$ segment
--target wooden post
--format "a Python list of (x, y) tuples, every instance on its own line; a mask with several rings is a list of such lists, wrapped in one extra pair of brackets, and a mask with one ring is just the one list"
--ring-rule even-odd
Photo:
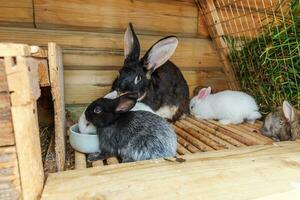
[[(38, 71), (37, 65), (24, 56), (28, 55), (28, 46), (24, 45), (24, 46), (17, 45), (17, 50), (21, 50), (15, 58), (9, 57), (4, 57), (6, 74), (7, 76), (8, 88), (10, 92), (11, 105), (11, 109), (16, 146), (22, 189), (23, 199), (25, 200), (38, 199), (43, 188), (44, 178), (43, 168), (41, 156), (41, 152), (39, 136), (39, 132), (36, 102), (40, 95)], [(12, 45), (8, 47), (14, 47)]]
[(65, 115), (64, 92), (64, 85), (62, 56), (62, 52), (61, 48), (54, 43), (48, 43), (48, 54), (49, 66), (50, 76), (51, 90), (54, 104), (55, 118), (55, 150), (56, 154), (57, 166), (58, 171), (63, 171), (65, 163), (65, 151), (66, 153), (65, 140), (66, 127), (65, 120), (66, 122)]
[(234, 90), (240, 90), (240, 86), (228, 57), (228, 47), (222, 37), (224, 34), (224, 32), (219, 18), (218, 13), (213, 0), (195, 0), (198, 2), (198, 6), (199, 10), (201, 10), (205, 18), (205, 20), (207, 24), (208, 30), (210, 35), (219, 55), (219, 57), (224, 66), (224, 71), (227, 77), (228, 83), (230, 88)]

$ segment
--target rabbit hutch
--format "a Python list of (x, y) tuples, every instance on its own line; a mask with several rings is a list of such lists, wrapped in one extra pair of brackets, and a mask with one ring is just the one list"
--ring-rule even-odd
[[(224, 200), (263, 199), (298, 199), (300, 195), (300, 141), (276, 141), (262, 134), (261, 129), (266, 115), (287, 100), (298, 110), (300, 105), (300, 6), (298, 0), (119, 0), (89, 0), (85, 1), (71, 0), (24, 0), (14, 1), (2, 0), (0, 8), (0, 199), (45, 199), (100, 199), (220, 199)], [(255, 98), (263, 117), (254, 123), (229, 124), (225, 125), (213, 120), (198, 119), (191, 114), (171, 124), (177, 136), (177, 156), (173, 157), (151, 160), (123, 163), (116, 157), (91, 162), (87, 160), (87, 155), (73, 149), (70, 144), (69, 128), (76, 123), (88, 104), (108, 93), (124, 62), (124, 32), (131, 21), (140, 43), (142, 56), (159, 39), (171, 35), (178, 37), (178, 45), (170, 60), (179, 67), (188, 85), (191, 99), (198, 88), (211, 87), (213, 93), (225, 90), (237, 90), (246, 92)]]

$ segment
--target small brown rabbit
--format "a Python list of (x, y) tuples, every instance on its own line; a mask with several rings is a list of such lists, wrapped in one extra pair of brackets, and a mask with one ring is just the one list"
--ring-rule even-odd
[(278, 107), (274, 112), (269, 113), (266, 117), (262, 129), (261, 127), (262, 134), (272, 138), (273, 139), (277, 141), (295, 140), (300, 138), (300, 111), (296, 110), (288, 101), (284, 101), (282, 107)]

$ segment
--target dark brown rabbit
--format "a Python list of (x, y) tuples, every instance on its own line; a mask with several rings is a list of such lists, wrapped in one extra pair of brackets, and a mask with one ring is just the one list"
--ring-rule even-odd
[(274, 140), (278, 141), (295, 140), (300, 138), (300, 112), (297, 110), (291, 105), (286, 101), (284, 101), (282, 107), (278, 107), (275, 111), (268, 114), (265, 119), (263, 126), (261, 130), (263, 134), (274, 139)]
[(140, 101), (149, 106), (160, 116), (173, 121), (177, 120), (184, 114), (189, 112), (188, 106), (189, 104), (189, 92), (187, 83), (178, 67), (172, 63), (169, 59), (175, 51), (179, 40), (174, 36), (169, 36), (162, 39), (155, 43), (146, 53), (141, 59), (139, 58), (140, 54), (140, 45), (131, 23), (129, 24), (124, 37), (124, 49), (125, 59), (123, 68), (120, 69), (118, 78), (113, 82), (112, 90), (117, 90), (119, 93), (134, 92), (138, 93)]

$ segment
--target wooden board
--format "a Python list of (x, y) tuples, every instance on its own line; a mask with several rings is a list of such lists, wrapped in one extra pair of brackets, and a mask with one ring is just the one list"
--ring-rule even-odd
[(17, 56), (15, 60), (10, 57), (5, 57), (5, 64), (8, 86), (11, 96), (11, 110), (13, 122), (13, 127), (15, 136), (15, 140), (17, 148), (17, 154), (19, 165), (23, 196), (22, 197), (24, 200), (35, 199), (39, 197), (43, 188), (44, 177), (41, 154), (41, 150), (39, 136), (39, 131), (37, 113), (36, 101), (40, 94), (38, 72), (37, 65), (33, 64), (30, 59), (28, 61), (26, 57)]
[(0, 147), (0, 199), (2, 200), (6, 200), (17, 199), (21, 198), (21, 190), (19, 172), (17, 157), (16, 153), (16, 149), (13, 145), (9, 147)]
[(0, 6), (0, 11), (1, 9), (0, 16), (0, 25), (5, 26), (9, 26), (28, 27), (32, 27), (34, 26), (33, 19), (33, 7), (32, 0), (19, 0), (15, 1), (7, 0), (2, 0)]
[(128, 22), (132, 22), (134, 26), (139, 32), (150, 33), (186, 34), (195, 35), (197, 34), (197, 9), (194, 2), (187, 0), (176, 1), (170, 0), (158, 1), (136, 0), (138, 1), (124, 0), (121, 1), (117, 0), (90, 0), (83, 2), (75, 0), (35, 0), (35, 8), (36, 24), (38, 28), (74, 29), (94, 31), (116, 32), (117, 31), (122, 32), (126, 29)]
[[(296, 142), (285, 142), (268, 145), (248, 147), (231, 150), (227, 150), (199, 153), (183, 156), (184, 162), (177, 162), (173, 159), (147, 161), (80, 170), (69, 171), (50, 175), (47, 181), (43, 194), (42, 199), (47, 200), (53, 199), (57, 200), (62, 199), (121, 199), (159, 199), (196, 199), (194, 198), (221, 200), (267, 199), (272, 199), (271, 197), (281, 196), (285, 199), (291, 199), (290, 193), (300, 195), (299, 185), (300, 173), (300, 141)], [(273, 187), (266, 187), (268, 185)]]
[[(112, 82), (113, 82), (117, 75), (117, 71), (105, 70), (64, 70), (65, 84), (65, 100), (66, 104), (86, 104), (104, 95), (110, 91)], [(221, 71), (182, 71), (184, 76), (188, 83), (191, 96), (193, 93), (193, 89), (199, 85), (205, 87), (210, 86), (216, 91), (224, 90), (228, 88), (227, 82), (225, 74)]]
[(64, 79), (63, 72), (62, 53), (61, 48), (54, 43), (48, 43), (48, 53), (50, 77), (51, 87), (51, 91), (54, 105), (55, 139), (55, 147), (57, 166), (58, 171), (64, 170), (65, 160), (65, 153), (66, 149), (65, 144), (66, 126), (64, 97)]
[[(65, 31), (36, 29), (18, 28), (0, 28), (0, 41), (7, 42), (13, 42), (24, 43), (33, 45), (46, 46), (49, 41), (55, 42), (63, 48), (64, 56), (64, 64), (67, 68), (86, 69), (90, 67), (101, 69), (101, 68), (112, 69), (120, 68), (123, 64), (123, 33), (96, 33), (73, 31)], [(170, 59), (181, 68), (202, 68), (206, 69), (213, 68), (222, 68), (222, 64), (218, 58), (217, 52), (214, 49), (211, 40), (192, 37), (179, 37), (179, 43), (175, 53)], [(144, 52), (149, 48), (158, 40), (163, 36), (143, 35), (138, 34), (139, 39), (141, 44), (142, 52)]]
[(7, 83), (5, 68), (3, 59), (0, 59), (0, 131), (1, 129), (0, 138), (0, 146), (4, 146), (11, 145), (15, 144), (13, 130), (11, 114), (10, 103), (10, 98), (9, 91)]

